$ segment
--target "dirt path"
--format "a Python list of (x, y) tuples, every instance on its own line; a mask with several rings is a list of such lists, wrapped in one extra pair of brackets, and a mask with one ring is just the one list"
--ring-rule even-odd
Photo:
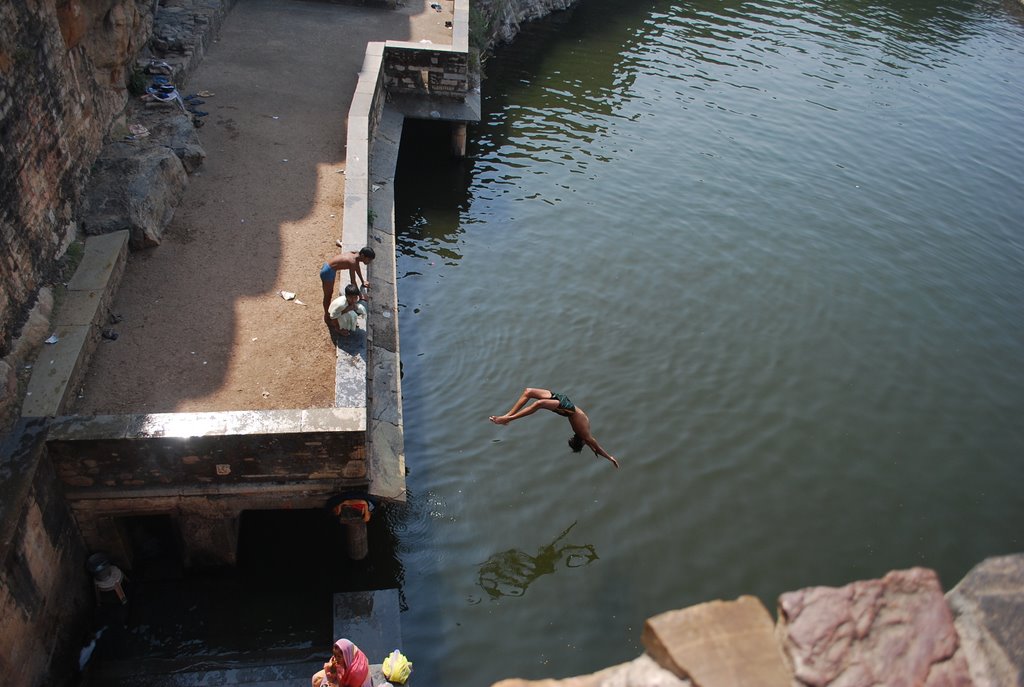
[[(120, 338), (100, 343), (72, 412), (84, 414), (331, 407), (334, 402), (335, 349), (323, 324), (322, 295), (318, 274), (322, 261), (338, 252), (344, 192), (345, 120), (367, 42), (380, 40), (451, 41), (443, 20), (451, 18), (452, 0), (440, 0), (445, 12), (430, 9), (431, 0), (414, 0), (395, 11), (299, 0), (240, 0), (226, 20), (220, 37), (184, 90), (213, 92), (200, 109), (210, 112), (199, 134), (208, 158), (191, 182), (161, 247), (132, 254), (112, 311), (124, 318), (116, 327)], [(282, 300), (280, 290), (295, 292), (304, 305)]]

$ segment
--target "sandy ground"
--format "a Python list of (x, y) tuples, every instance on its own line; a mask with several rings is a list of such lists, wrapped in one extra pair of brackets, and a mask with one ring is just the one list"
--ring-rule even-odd
[[(183, 91), (212, 91), (200, 109), (209, 113), (199, 135), (208, 157), (193, 177), (160, 247), (132, 254), (112, 311), (124, 318), (115, 326), (120, 338), (100, 343), (71, 412), (81, 414), (304, 408), (333, 406), (335, 349), (323, 321), (322, 294), (318, 272), (324, 260), (339, 251), (334, 242), (342, 235), (345, 153), (345, 120), (367, 42), (392, 39), (449, 43), (452, 0), (412, 0), (395, 11), (305, 0), (240, 0), (225, 21), (221, 35)], [(279, 291), (296, 292), (298, 301), (285, 301)], [(432, 1), (440, 1), (443, 13), (429, 8)]]

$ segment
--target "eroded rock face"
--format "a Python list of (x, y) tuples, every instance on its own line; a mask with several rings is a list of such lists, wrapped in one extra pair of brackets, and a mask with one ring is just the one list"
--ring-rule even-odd
[(930, 570), (916, 568), (891, 572), (882, 579), (856, 582), (841, 588), (816, 587), (783, 594), (779, 600), (779, 617), (776, 630), (783, 650), (791, 662), (797, 684), (819, 687), (870, 687), (881, 686), (968, 687), (972, 684), (964, 656), (959, 650), (959, 639), (936, 573)]
[(67, 0), (43, 2), (36, 0), (4, 0), (0, 5), (0, 145), (4, 152), (0, 157), (0, 232), (19, 240), (3, 242), (0, 248), (0, 355), (5, 354), (12, 337), (22, 325), (38, 289), (50, 279), (75, 230), (77, 204), (110, 125), (127, 101), (126, 76), (135, 53), (149, 37), (154, 0)]
[(510, 43), (518, 33), (522, 23), (541, 18), (555, 11), (568, 9), (579, 0), (477, 0), (474, 7), (486, 17), (490, 33), (488, 40), (493, 44)]
[(191, 174), (201, 167), (207, 155), (201, 144), (195, 127), (191, 118), (180, 112), (177, 107), (166, 109), (140, 109), (133, 119), (149, 129), (148, 145), (164, 146), (170, 149), (179, 157), (186, 172)]
[(960, 637), (963, 651), (968, 663), (971, 676), (976, 687), (1024, 686), (1024, 553), (987, 559), (973, 568), (957, 586), (947, 594), (947, 601), (954, 615), (954, 623)]

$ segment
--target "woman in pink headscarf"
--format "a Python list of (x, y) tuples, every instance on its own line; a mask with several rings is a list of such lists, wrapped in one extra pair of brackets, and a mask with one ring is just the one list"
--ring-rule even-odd
[(338, 639), (333, 646), (331, 659), (325, 664), (323, 669), (315, 674), (312, 679), (312, 687), (371, 687), (372, 684), (369, 671), (369, 664), (366, 655), (347, 639)]

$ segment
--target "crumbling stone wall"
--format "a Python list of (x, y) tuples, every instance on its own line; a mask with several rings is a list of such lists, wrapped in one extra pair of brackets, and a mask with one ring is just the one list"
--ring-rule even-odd
[(523, 23), (541, 18), (555, 11), (568, 9), (579, 0), (472, 0), (471, 9), (471, 41), (474, 46), (482, 50), (487, 50), (497, 45), (510, 42), (514, 39)]
[(153, 0), (5, 0), (0, 3), (0, 356), (5, 354), (34, 301), (39, 288), (55, 273), (55, 265), (75, 236), (74, 208), (113, 119), (125, 108), (129, 65), (148, 39), (152, 24)]
[(61, 494), (57, 477), (45, 451), (45, 420), (33, 419), (22, 423), (0, 446), (0, 683), (8, 687), (27, 687), (70, 684), (77, 665), (79, 651), (86, 632), (93, 600), (91, 579), (86, 569), (86, 552), (76, 524)]

